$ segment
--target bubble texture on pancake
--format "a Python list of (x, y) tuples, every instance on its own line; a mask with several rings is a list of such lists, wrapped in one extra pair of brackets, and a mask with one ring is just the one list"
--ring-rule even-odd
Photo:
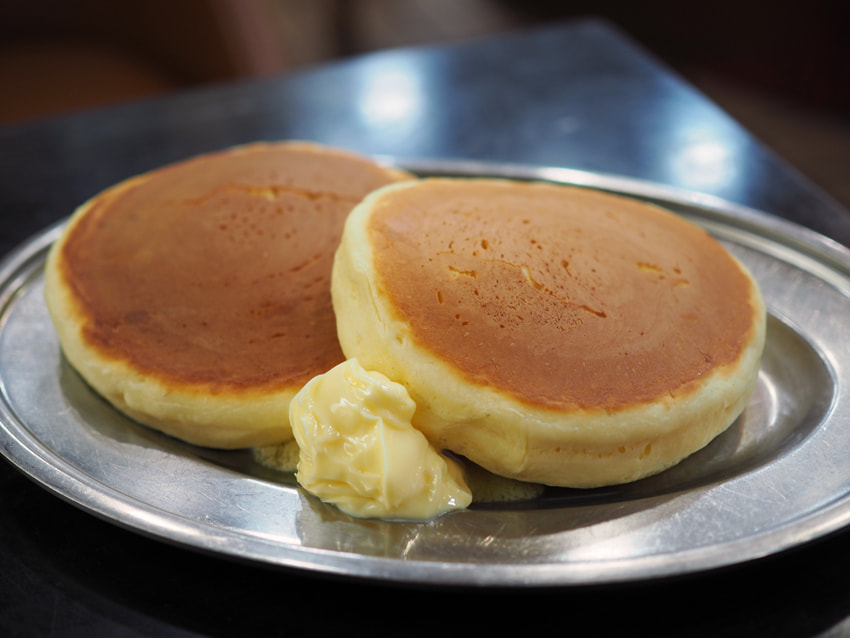
[(435, 445), (465, 456), (498, 475), (555, 485), (587, 487), (630, 481), (658, 472), (682, 460), (725, 430), (743, 410), (756, 382), (764, 338), (765, 312), (758, 286), (746, 269), (702, 229), (663, 209), (630, 199), (576, 187), (482, 179), (433, 178), (381, 189), (369, 195), (349, 216), (334, 263), (332, 291), (343, 353), (405, 385), (418, 405), (414, 423)]
[(48, 258), (45, 295), (67, 359), (93, 387), (127, 415), (191, 443), (224, 448), (262, 445), (292, 438), (287, 416), (290, 398), (306, 381), (342, 361), (329, 294), (331, 264), (345, 217), (364, 195), (378, 187), (411, 176), (343, 151), (304, 142), (251, 144), (192, 158), (127, 180), (95, 196), (76, 211)]

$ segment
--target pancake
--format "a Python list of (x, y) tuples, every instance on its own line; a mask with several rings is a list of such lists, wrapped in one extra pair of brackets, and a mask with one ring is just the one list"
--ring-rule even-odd
[(636, 200), (577, 187), (493, 179), (431, 178), (378, 189), (363, 200), (348, 217), (332, 271), (332, 296), (343, 354), (407, 387), (417, 406), (413, 421), (435, 447), (459, 454), (500, 476), (558, 486), (586, 488), (628, 482), (660, 472), (697, 451), (730, 426), (742, 412), (756, 384), (765, 335), (765, 310), (759, 287), (746, 268), (705, 231), (669, 211)]
[(330, 268), (345, 217), (368, 191), (412, 176), (344, 151), (303, 142), (251, 144), (197, 157), (129, 179), (97, 195), (77, 209), (47, 256), (45, 298), (67, 360), (96, 391), (132, 419), (190, 443), (217, 448), (243, 448), (283, 442), (292, 438), (288, 417), (289, 400), (309, 379), (343, 361), (330, 298)]

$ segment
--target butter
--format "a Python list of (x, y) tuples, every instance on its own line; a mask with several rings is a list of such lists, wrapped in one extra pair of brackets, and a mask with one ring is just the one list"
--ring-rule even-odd
[(299, 449), (296, 478), (302, 488), (355, 517), (426, 520), (456, 509), (465, 509), (473, 499), (464, 479), (460, 465), (432, 448), (422, 433), (410, 425), (416, 405), (404, 387), (379, 373), (367, 371), (354, 358), (309, 381), (290, 403), (290, 421)]

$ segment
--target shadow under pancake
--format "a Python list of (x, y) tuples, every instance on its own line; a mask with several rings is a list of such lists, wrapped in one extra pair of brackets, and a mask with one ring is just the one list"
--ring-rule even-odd
[(62, 356), (58, 372), (61, 390), (68, 404), (73, 406), (83, 420), (94, 433), (107, 440), (149, 449), (161, 450), (173, 454), (205, 461), (246, 475), (287, 485), (296, 485), (295, 479), (283, 473), (273, 472), (255, 463), (250, 450), (221, 450), (196, 446), (177, 439), (127, 417), (96, 392)]

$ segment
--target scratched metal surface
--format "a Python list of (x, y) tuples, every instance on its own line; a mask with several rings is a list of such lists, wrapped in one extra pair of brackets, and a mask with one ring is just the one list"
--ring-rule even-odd
[(850, 322), (850, 251), (834, 242), (791, 223), (712, 198), (651, 183), (589, 172), (492, 164), (400, 162), (420, 174), (485, 175), (549, 180), (604, 189), (662, 203), (707, 228), (753, 271), (763, 289), (769, 312), (768, 339), (757, 391), (745, 412), (732, 428), (705, 449), (668, 472), (632, 485), (585, 491), (551, 489), (535, 501), (511, 506), (477, 507), (424, 524), (355, 520), (301, 492), (291, 477), (264, 472), (243, 452), (212, 452), (181, 444), (128, 421), (93, 393), (65, 362), (44, 305), (42, 270), (46, 250), (61, 230), (61, 224), (41, 233), (8, 258), (0, 274), (2, 317), (0, 324), (0, 439), (3, 455), (45, 488), (87, 511), (141, 533), (197, 549), (274, 566), (400, 582), (526, 586), (623, 582), (699, 571), (746, 561), (790, 548), (843, 527), (850, 517), (850, 410), (847, 389), (850, 353), (841, 343)]

